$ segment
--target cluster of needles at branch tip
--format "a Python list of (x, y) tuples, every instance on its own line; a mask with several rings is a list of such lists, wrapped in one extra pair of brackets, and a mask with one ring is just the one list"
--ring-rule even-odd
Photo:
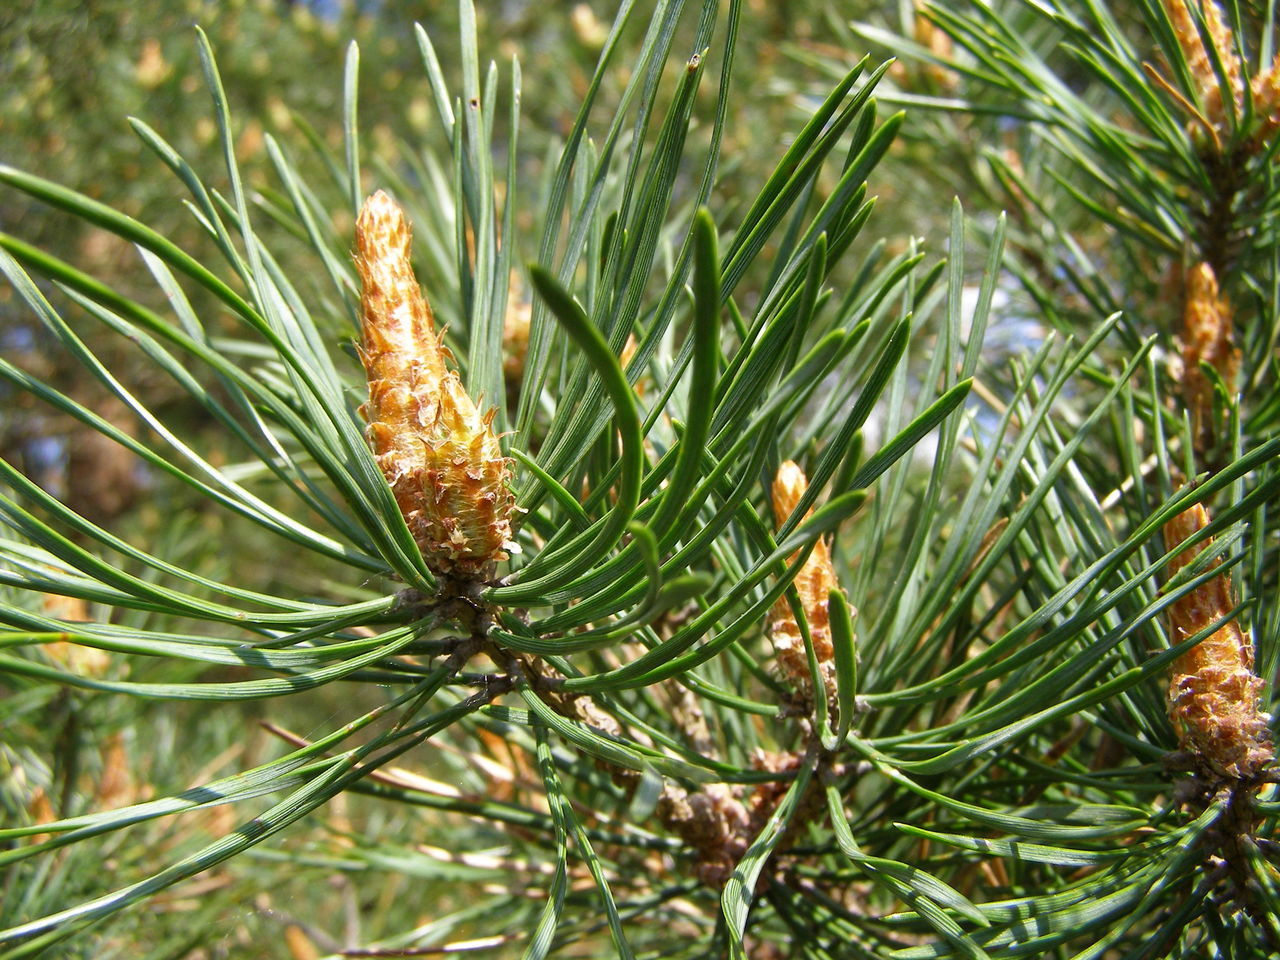
[(491, 426), (494, 411), (482, 416), (449, 363), (453, 359), (435, 328), (431, 309), (419, 286), (410, 261), (411, 231), (402, 209), (381, 190), (366, 200), (357, 219), (355, 264), (361, 280), (361, 357), (368, 378), (368, 401), (360, 409), (368, 424), (366, 435), (407, 524), (431, 570), (458, 581), (486, 581), (492, 578), (495, 565), (513, 549), (511, 520), (515, 502), (509, 487), (510, 465)]

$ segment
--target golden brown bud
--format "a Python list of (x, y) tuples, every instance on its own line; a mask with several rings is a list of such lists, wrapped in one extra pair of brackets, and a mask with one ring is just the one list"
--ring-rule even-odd
[[(638, 350), (639, 344), (634, 334), (629, 334), (619, 357), (619, 362), (625, 372), (630, 365)], [(643, 376), (634, 383), (634, 391), (639, 399), (644, 399), (646, 394), (646, 380)], [(651, 449), (651, 445), (646, 438), (646, 450)]]
[[(828, 602), (829, 591), (839, 587), (826, 541), (819, 539), (794, 579), (794, 585), (806, 617), (815, 654), (820, 665), (827, 685), (831, 687), (833, 657)], [(807, 688), (810, 678), (807, 655), (798, 624), (784, 595), (775, 603), (770, 614), (770, 634), (782, 672), (803, 688)], [(802, 469), (793, 461), (785, 461), (779, 467), (772, 488), (772, 503), (776, 522), (780, 525), (793, 512), (807, 489), (807, 479)]]
[(368, 401), (361, 409), (368, 424), (366, 435), (409, 528), (431, 569), (442, 575), (469, 580), (488, 579), (494, 562), (506, 559), (512, 535), (510, 517), (515, 503), (509, 488), (510, 470), (491, 425), (493, 411), (483, 417), (446, 361), (452, 359), (435, 330), (431, 310), (418, 285), (410, 260), (411, 232), (401, 208), (381, 190), (367, 199), (357, 218), (355, 263), (362, 282), (362, 359), (368, 379)]
[[(950, 62), (953, 56), (953, 43), (950, 35), (938, 28), (925, 12), (923, 0), (914, 0), (913, 37), (914, 41), (944, 62)], [(937, 63), (926, 63), (922, 69), (923, 75), (938, 89), (948, 93), (954, 93), (958, 86), (958, 75)]]
[[(46, 655), (59, 666), (76, 675), (99, 678), (105, 676), (112, 664), (112, 656), (105, 651), (89, 646), (84, 646), (69, 640), (59, 640), (44, 644), (43, 649)], [(84, 599), (45, 593), (41, 597), (41, 612), (51, 618), (68, 622), (86, 622), (94, 620)], [(58, 568), (48, 567), (52, 571)]]
[[(1168, 693), (1168, 710), (1184, 749), (1199, 756), (1217, 774), (1238, 779), (1250, 779), (1274, 759), (1266, 715), (1258, 707), (1263, 681), (1253, 673), (1253, 649), (1234, 618), (1174, 661)], [(1177, 599), (1169, 609), (1170, 643), (1178, 644), (1222, 619), (1232, 609), (1230, 577), (1224, 572)], [(1165, 524), (1164, 537), (1167, 549), (1173, 549), (1210, 523), (1205, 508), (1196, 504)], [(1175, 555), (1168, 563), (1169, 578), (1188, 565), (1209, 542), (1205, 541)], [(1216, 558), (1209, 566), (1220, 565)]]
[(1256, 149), (1263, 150), (1268, 149), (1272, 140), (1280, 129), (1280, 54), (1277, 54), (1270, 67), (1255, 76), (1250, 84), (1254, 102), (1254, 109), (1258, 119), (1258, 127), (1254, 135), (1253, 142)]
[(509, 302), (504, 319), (503, 340), (503, 370), (509, 389), (517, 389), (523, 376), (529, 342), (532, 310), (532, 304), (527, 300), (517, 297), (519, 293), (517, 277), (513, 271), (511, 285), (511, 294), (514, 299)]
[[(1207, 119), (1217, 134), (1227, 133), (1224, 92), (1210, 56), (1185, 0), (1169, 0), (1169, 10), (1175, 33), (1184, 53)], [(1198, 0), (1208, 35), (1227, 80), (1227, 85), (1236, 116), (1240, 115), (1243, 105), (1244, 89), (1240, 61), (1236, 55), (1233, 33), (1223, 20), (1221, 12), (1214, 0)]]
[(589, 4), (585, 3), (579, 3), (574, 5), (570, 13), (570, 26), (577, 40), (585, 46), (593, 50), (598, 50), (602, 48), (607, 40), (609, 31), (607, 25), (599, 20)]
[(1211, 446), (1216, 432), (1213, 411), (1213, 386), (1201, 370), (1201, 362), (1206, 363), (1218, 373), (1230, 395), (1234, 395), (1240, 363), (1240, 352), (1234, 347), (1232, 311), (1229, 302), (1220, 295), (1218, 282), (1213, 270), (1207, 263), (1199, 263), (1187, 275), (1184, 313), (1182, 382), (1184, 398), (1190, 411), (1196, 447), (1203, 450)]

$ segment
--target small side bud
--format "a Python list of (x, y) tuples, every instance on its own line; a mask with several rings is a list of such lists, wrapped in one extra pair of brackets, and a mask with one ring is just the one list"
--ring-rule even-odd
[[(914, 0), (913, 37), (914, 41), (943, 63), (951, 61), (954, 55), (952, 38), (947, 33), (937, 27), (926, 14), (924, 0)], [(958, 75), (939, 63), (927, 63), (921, 69), (922, 74), (934, 88), (948, 94), (955, 94), (959, 84)]]
[[(639, 344), (634, 334), (629, 334), (619, 357), (619, 362), (624, 371), (628, 369), (638, 350)], [(642, 377), (634, 383), (634, 390), (638, 398), (644, 399), (646, 394), (646, 379)], [(646, 439), (646, 449), (649, 445)]]
[(1267, 150), (1280, 129), (1280, 54), (1277, 54), (1270, 67), (1256, 75), (1251, 82), (1251, 92), (1253, 96), (1255, 113), (1258, 119), (1258, 126), (1253, 137), (1253, 148), (1261, 152)]
[[(1260, 710), (1259, 700), (1264, 682), (1253, 671), (1254, 659), (1252, 646), (1234, 618), (1230, 620), (1174, 661), (1168, 692), (1168, 710), (1183, 749), (1197, 756), (1217, 775), (1239, 780), (1252, 779), (1274, 760), (1267, 715)], [(1178, 644), (1222, 619), (1232, 609), (1230, 577), (1223, 572), (1176, 600), (1169, 609), (1170, 642)], [(1168, 521), (1164, 529), (1166, 549), (1174, 549), (1210, 523), (1205, 508), (1197, 504)], [(1202, 542), (1175, 555), (1168, 563), (1169, 578), (1188, 565), (1208, 542)], [(1214, 558), (1211, 567), (1220, 563)]]
[(532, 303), (523, 297), (518, 275), (512, 270), (510, 284), (510, 298), (504, 318), (503, 339), (503, 370), (509, 393), (517, 392), (523, 377), (529, 342), (532, 312)]
[[(795, 578), (794, 584), (806, 617), (812, 644), (828, 690), (833, 689), (833, 651), (828, 604), (829, 591), (839, 588), (827, 543), (819, 538)], [(806, 649), (797, 621), (785, 596), (775, 603), (770, 613), (770, 636), (781, 672), (804, 690), (811, 684)], [(776, 523), (780, 525), (793, 513), (808, 487), (807, 479), (802, 469), (793, 461), (785, 461), (779, 467), (772, 486), (772, 502)]]
[(368, 424), (366, 435), (409, 527), (431, 570), (459, 580), (484, 580), (491, 576), (494, 563), (506, 559), (512, 536), (510, 518), (515, 504), (509, 488), (510, 470), (491, 425), (493, 414), (481, 415), (447, 361), (452, 359), (435, 330), (433, 315), (414, 274), (410, 257), (411, 231), (402, 209), (381, 190), (367, 199), (357, 219), (355, 264), (361, 280), (362, 359), (368, 379), (368, 401), (361, 409)]

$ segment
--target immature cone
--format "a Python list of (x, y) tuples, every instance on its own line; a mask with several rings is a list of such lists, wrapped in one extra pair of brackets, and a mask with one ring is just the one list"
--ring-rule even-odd
[(1191, 415), (1195, 442), (1200, 450), (1212, 445), (1215, 432), (1213, 409), (1213, 386), (1201, 369), (1201, 362), (1206, 363), (1217, 372), (1230, 395), (1234, 393), (1240, 362), (1240, 354), (1233, 344), (1233, 318), (1229, 302), (1220, 295), (1218, 283), (1213, 270), (1207, 263), (1199, 263), (1187, 275), (1183, 338), (1183, 386), (1184, 398)]
[[(1245, 780), (1255, 777), (1274, 757), (1266, 715), (1258, 708), (1263, 681), (1253, 673), (1253, 649), (1234, 618), (1174, 661), (1168, 693), (1168, 710), (1184, 749), (1200, 757), (1217, 775)], [(1173, 603), (1169, 610), (1172, 643), (1180, 643), (1218, 621), (1232, 609), (1230, 577), (1224, 573), (1207, 581)], [(1173, 518), (1164, 527), (1165, 548), (1172, 549), (1209, 524), (1204, 506), (1195, 505)], [(1168, 574), (1171, 578), (1208, 545), (1207, 540), (1183, 551), (1168, 562)], [(1220, 564), (1215, 558), (1210, 567)]]
[[(827, 685), (831, 686), (834, 655), (831, 638), (828, 598), (829, 591), (839, 587), (826, 541), (819, 539), (794, 579), (794, 585), (805, 613), (813, 647)], [(804, 690), (810, 685), (810, 674), (804, 641), (787, 599), (783, 595), (774, 605), (770, 613), (770, 635), (781, 670)], [(776, 521), (780, 526), (794, 510), (807, 489), (807, 479), (802, 469), (793, 461), (785, 461), (780, 465), (772, 486), (772, 502)]]
[(355, 265), (362, 281), (362, 360), (367, 374), (369, 398), (361, 410), (368, 424), (366, 435), (409, 528), (432, 571), (461, 580), (487, 580), (495, 562), (506, 559), (512, 533), (510, 518), (515, 503), (508, 487), (510, 470), (491, 425), (494, 412), (482, 416), (446, 361), (452, 359), (435, 332), (431, 310), (418, 285), (410, 260), (411, 232), (401, 208), (381, 190), (367, 199), (357, 219)]

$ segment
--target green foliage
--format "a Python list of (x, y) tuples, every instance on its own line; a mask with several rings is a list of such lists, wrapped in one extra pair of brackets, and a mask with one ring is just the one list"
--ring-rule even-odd
[[(465, 947), (504, 956), (1167, 957), (1264, 955), (1279, 939), (1272, 772), (1232, 779), (1195, 758), (1166, 713), (1167, 676), (1197, 644), (1237, 620), (1252, 643), (1268, 711), (1280, 649), (1276, 569), (1277, 423), (1274, 145), (1258, 147), (1251, 105), (1214, 140), (1186, 107), (1205, 95), (1165, 7), (1010, 3), (930, 8), (918, 23), (828, 23), (838, 42), (795, 45), (789, 69), (831, 75), (829, 89), (750, 119), (752, 8), (734, 0), (622, 2), (612, 24), (580, 21), (576, 55), (598, 55), (570, 92), (552, 50), (490, 62), (486, 26), (464, 0), (453, 23), (415, 31), (425, 81), (388, 78), (402, 51), (346, 47), (344, 77), (307, 78), (301, 99), (333, 126), (314, 129), (298, 116), (245, 152), (235, 39), (201, 31), (193, 43), (212, 99), (213, 167), (186, 126), (132, 121), (138, 152), (185, 205), (121, 210), (108, 189), (70, 189), (25, 163), (0, 166), (5, 203), (39, 203), (132, 246), (153, 289), (95, 278), (55, 237), (0, 233), (0, 267), (23, 317), (75, 375), (54, 376), (30, 355), (0, 358), (6, 390), (121, 448), (148, 476), (150, 505), (119, 516), (94, 515), (10, 460), (0, 460), (0, 689), (7, 744), (0, 751), (0, 956), (190, 954), (225, 907), (286, 883), (302, 888), (311, 915), (260, 913), (239, 934), (282, 941), (265, 955), (407, 955)], [(362, 434), (358, 280), (349, 255), (355, 210), (374, 187), (394, 192), (414, 221), (418, 271), (471, 393), (494, 406), (516, 479), (519, 549), (491, 583), (457, 585), (430, 571)], [(1234, 310), (1243, 368), (1237, 385), (1206, 361), (1213, 409), (1189, 410), (1187, 369), (1168, 369), (1183, 304), (1161, 288), (1200, 262), (1212, 264)], [(435, 127), (376, 134), (397, 105), (361, 92), (369, 74), (432, 105)], [(1169, 617), (1228, 572), (1239, 594), (1202, 629), (1179, 632)], [(1250, 78), (1272, 55), (1272, 9), (1231, 14)], [(1200, 503), (1212, 517), (1174, 578), (1161, 527)], [(789, 673), (771, 640), (784, 606), (804, 639), (808, 677)], [(504, 372), (504, 326), (531, 295), (528, 347), (519, 377)], [(803, 466), (810, 486), (774, 523), (773, 478), (787, 459)], [(828, 548), (839, 587), (811, 602), (803, 571)], [(290, 22), (320, 47), (368, 22), (315, 23), (296, 10)], [(971, 224), (957, 202), (910, 195), (943, 176), (982, 210)], [(945, 242), (870, 231), (916, 220), (948, 226)], [(344, 899), (364, 923), (356, 935), (330, 924)], [(907, 50), (904, 65), (877, 64), (867, 42)], [(190, 912), (149, 929), (147, 903)], [(204, 877), (222, 885), (216, 897), (178, 900)], [(1201, 444), (1197, 415), (1213, 416), (1214, 442)], [(540, 122), (573, 97), (564, 126)], [(178, 64), (157, 83), (186, 84)]]

